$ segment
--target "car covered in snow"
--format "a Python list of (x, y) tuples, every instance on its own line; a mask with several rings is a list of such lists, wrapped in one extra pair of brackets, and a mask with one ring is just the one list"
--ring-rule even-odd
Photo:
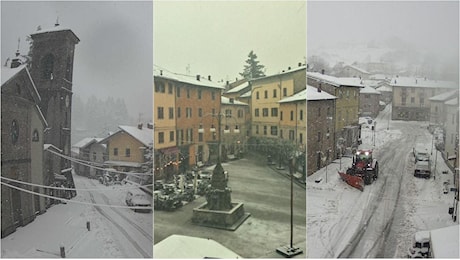
[(419, 143), (417, 143), (415, 147), (413, 149), (413, 153), (415, 158), (415, 162), (420, 161), (427, 161), (429, 160), (429, 156), (430, 154), (427, 148), (423, 144)]
[(431, 172), (431, 168), (430, 161), (417, 161), (415, 165), (414, 174), (415, 177), (430, 178)]
[(133, 189), (127, 192), (125, 201), (128, 206), (133, 207), (134, 212), (139, 212), (148, 213), (152, 211), (152, 199), (149, 195), (142, 191)]

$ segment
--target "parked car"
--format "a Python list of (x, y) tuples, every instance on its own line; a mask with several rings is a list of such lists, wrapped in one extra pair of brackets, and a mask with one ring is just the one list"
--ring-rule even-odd
[(430, 154), (427, 148), (422, 144), (417, 143), (415, 147), (413, 149), (413, 153), (415, 158), (415, 162), (420, 161), (427, 161), (429, 160), (429, 156)]
[(421, 177), (429, 179), (431, 174), (431, 166), (429, 161), (417, 161), (415, 165), (414, 176), (417, 177)]
[(125, 200), (127, 205), (133, 207), (137, 207), (132, 209), (136, 212), (142, 212), (147, 213), (151, 212), (152, 208), (152, 200), (150, 196), (145, 193), (139, 190), (140, 191), (134, 190), (129, 190), (127, 193), (126, 198)]

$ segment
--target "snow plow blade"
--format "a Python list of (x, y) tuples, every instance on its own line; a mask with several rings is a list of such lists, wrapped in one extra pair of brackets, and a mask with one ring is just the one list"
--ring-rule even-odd
[(343, 172), (338, 172), (338, 173), (343, 181), (344, 181), (351, 186), (360, 190), (361, 191), (365, 190), (364, 189), (364, 182), (362, 178), (357, 176), (350, 175)]

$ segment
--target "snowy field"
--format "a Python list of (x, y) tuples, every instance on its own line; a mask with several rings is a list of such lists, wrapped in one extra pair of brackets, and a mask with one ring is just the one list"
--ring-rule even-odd
[[(65, 247), (65, 254), (67, 258), (151, 258), (153, 249), (152, 240), (153, 224), (152, 213), (136, 213), (132, 210), (124, 207), (126, 193), (131, 184), (108, 186), (102, 185), (96, 180), (89, 179), (85, 177), (74, 175), (75, 184), (77, 189), (81, 189), (71, 201), (78, 201), (86, 204), (69, 203), (56, 205), (49, 208), (46, 213), (40, 215), (32, 222), (24, 227), (20, 227), (12, 234), (1, 240), (1, 258), (60, 258), (60, 246)], [(94, 203), (121, 206), (117, 209), (103, 206), (93, 206)], [(86, 221), (90, 221), (90, 231), (87, 230)]]
[[(374, 142), (374, 132), (369, 128), (363, 128), (362, 135), (363, 144), (359, 148), (372, 148), (380, 166), (380, 172), (378, 180), (370, 185), (366, 185), (363, 192), (350, 186), (341, 180), (337, 172), (351, 166), (352, 158), (344, 158), (337, 160), (307, 178), (307, 258), (329, 258), (344, 257), (363, 258), (370, 257), (405, 258), (413, 235), (417, 231), (438, 228), (456, 224), (448, 213), (448, 208), (453, 202), (453, 192), (443, 194), (443, 183), (447, 181), (453, 182), (453, 176), (445, 164), (440, 153), (437, 153), (436, 177), (428, 180), (413, 177), (414, 159), (412, 152), (412, 148), (415, 143), (423, 143), (430, 152), (432, 137), (426, 128), (426, 122), (410, 122), (388, 121), (389, 107), (387, 107), (376, 120), (377, 124)], [(359, 234), (362, 238), (361, 243), (352, 249), (353, 241)], [(434, 148), (431, 158), (434, 162), (436, 153)], [(441, 173), (448, 170), (448, 174)]]

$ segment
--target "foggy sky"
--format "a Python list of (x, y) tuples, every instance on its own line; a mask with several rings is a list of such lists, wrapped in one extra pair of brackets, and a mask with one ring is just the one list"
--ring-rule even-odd
[(171, 2), (155, 1), (154, 6), (154, 64), (173, 72), (187, 74), (187, 65), (191, 76), (199, 74), (205, 76), (211, 75), (213, 81), (234, 81), (236, 77), (242, 78), (239, 74), (243, 69), (248, 55), (251, 50), (255, 52), (261, 65), (265, 65), (267, 75), (271, 75), (295, 66), (300, 62), (305, 63), (306, 41), (306, 1), (219, 1), (215, 2), (207, 1), (175, 1)]
[(367, 43), (373, 40), (377, 43), (392, 38), (398, 38), (421, 51), (430, 52), (443, 57), (459, 57), (459, 1), (340, 1), (308, 1), (307, 8), (307, 29), (308, 51), (340, 43)]
[(29, 45), (25, 40), (28, 35), (35, 32), (39, 25), (44, 29), (53, 27), (58, 16), (60, 25), (71, 29), (81, 40), (76, 46), (75, 53), (73, 81), (73, 93), (85, 99), (92, 94), (104, 100), (109, 96), (116, 98), (124, 98), (126, 105), (131, 116), (137, 119), (140, 112), (144, 121), (151, 121), (152, 115), (152, 60), (153, 54), (152, 45), (153, 33), (152, 16), (153, 9), (151, 1), (136, 2), (108, 1), (97, 2), (83, 1), (68, 2), (64, 1), (44, 2), (40, 1), (24, 2), (9, 2), (1, 1), (1, 58), (2, 66), (7, 57), (13, 56), (17, 48), (17, 38), (21, 38), (20, 47), (21, 54), (27, 54)]

